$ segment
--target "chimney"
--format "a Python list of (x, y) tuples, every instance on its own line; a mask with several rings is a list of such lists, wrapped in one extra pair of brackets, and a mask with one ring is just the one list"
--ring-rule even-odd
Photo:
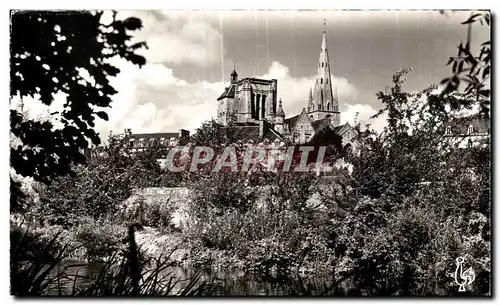
[(188, 141), (190, 134), (189, 130), (181, 129), (179, 129), (179, 141), (178, 141), (180, 145), (184, 145)]

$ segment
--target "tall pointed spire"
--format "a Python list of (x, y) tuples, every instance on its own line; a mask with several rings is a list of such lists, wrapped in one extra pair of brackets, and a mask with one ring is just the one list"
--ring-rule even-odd
[(312, 93), (312, 89), (310, 86), (308, 101), (307, 106), (306, 108), (307, 112), (313, 111), (314, 109), (313, 97)]
[(282, 101), (280, 97), (278, 108), (277, 111), (277, 116), (285, 117), (285, 115), (282, 105)]
[(317, 120), (325, 118), (331, 118), (333, 124), (336, 126), (340, 124), (340, 116), (338, 104), (338, 95), (336, 87), (333, 93), (332, 86), (330, 64), (327, 41), (326, 20), (323, 20), (323, 25), (321, 47), (317, 67), (317, 73), (315, 83), (312, 92), (310, 92), (307, 110), (311, 113), (312, 120)]
[(238, 75), (235, 69), (235, 64), (233, 60), (233, 72), (231, 74), (231, 83), (236, 83), (238, 79)]
[(331, 82), (330, 67), (326, 34), (326, 20), (324, 20), (324, 24), (322, 40), (320, 54), (318, 62), (317, 71), (316, 82), (314, 90), (313, 101), (315, 106), (314, 109), (323, 110), (329, 110), (333, 109), (333, 95)]

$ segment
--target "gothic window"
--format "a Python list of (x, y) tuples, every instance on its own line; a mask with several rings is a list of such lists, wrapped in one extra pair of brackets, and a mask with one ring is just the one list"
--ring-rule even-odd
[(312, 122), (313, 120), (313, 116), (311, 114), (310, 119)]
[(326, 82), (327, 85), (328, 83), (328, 79), (327, 77), (325, 82)]
[(139, 141), (139, 147), (144, 147), (144, 140), (142, 137)]
[(160, 138), (159, 144), (162, 146), (164, 145), (165, 138)]
[[(325, 100), (324, 99), (323, 93), (323, 89), (321, 89), (321, 101)], [(321, 109), (320, 108), (320, 110), (321, 110)]]
[(327, 105), (327, 110), (330, 110), (330, 102), (328, 102)]
[(134, 147), (134, 139), (130, 139), (129, 143), (129, 147), (132, 147), (130, 148)]
[(254, 110), (256, 109), (255, 104), (255, 95), (252, 91), (251, 96), (251, 118), (255, 118), (256, 115), (255, 114), (256, 111)]
[(265, 117), (266, 109), (266, 95), (263, 95), (261, 100), (262, 102), (261, 117), (263, 118)]
[(256, 104), (255, 119), (259, 120), (260, 104), (260, 94), (257, 94), (256, 97)]
[(149, 140), (149, 147), (153, 147), (154, 145), (155, 140), (156, 139), (152, 138), (150, 139)]
[(324, 67), (324, 63), (321, 63), (321, 67)]
[(323, 84), (323, 79), (321, 77), (320, 83)]

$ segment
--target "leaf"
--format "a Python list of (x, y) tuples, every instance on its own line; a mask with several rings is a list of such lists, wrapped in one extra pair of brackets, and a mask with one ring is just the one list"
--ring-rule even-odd
[(441, 81), (440, 83), (441, 85), (449, 82), (450, 80), (450, 78), (445, 78), (442, 80)]
[(131, 30), (136, 30), (141, 28), (142, 27), (142, 23), (140, 19), (134, 17), (130, 17), (123, 21), (123, 24), (126, 29)]
[(481, 14), (473, 14), (473, 15), (469, 17), (469, 19), (461, 23), (462, 24), (467, 24), (475, 22), (475, 18), (478, 18), (476, 17), (481, 16)]
[(490, 75), (490, 66), (487, 66), (483, 71), (482, 78), (484, 79)]
[(130, 46), (131, 49), (135, 50), (141, 48), (149, 49), (146, 43), (147, 42), (138, 42), (140, 43), (136, 43)]
[(97, 117), (98, 116), (102, 119), (106, 121), (108, 121), (109, 118), (108, 117), (107, 113), (106, 113), (102, 111), (98, 112), (96, 112)]

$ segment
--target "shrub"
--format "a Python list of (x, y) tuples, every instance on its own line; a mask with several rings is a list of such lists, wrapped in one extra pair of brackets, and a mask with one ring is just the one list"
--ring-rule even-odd
[(109, 257), (118, 250), (123, 250), (125, 246), (124, 242), (127, 242), (126, 227), (112, 223), (110, 219), (95, 220), (87, 217), (82, 219), (81, 224), (75, 228), (74, 233), (75, 242), (83, 245), (83, 247), (86, 251), (86, 257), (89, 262), (96, 261), (101, 261)]

